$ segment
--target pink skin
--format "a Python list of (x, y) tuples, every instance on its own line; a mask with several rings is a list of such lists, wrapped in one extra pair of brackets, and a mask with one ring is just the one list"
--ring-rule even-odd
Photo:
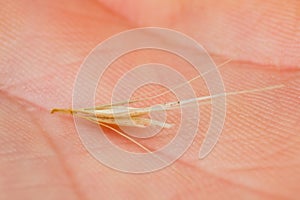
[[(8, 1), (0, 3), (1, 58), (0, 89), (1, 102), (0, 109), (0, 199), (182, 199), (228, 199), (245, 197), (249, 199), (295, 199), (300, 196), (300, 111), (299, 73), (300, 49), (300, 3), (296, 1), (244, 1), (240, 3), (236, 1), (169, 1), (143, 1), (103, 0), (102, 2), (77, 0), (49, 1), (36, 2), (26, 1)], [(203, 107), (199, 131), (192, 147), (173, 165), (180, 173), (193, 178), (191, 183), (169, 168), (153, 173), (141, 175), (124, 174), (106, 167), (93, 158), (83, 146), (75, 130), (73, 119), (69, 116), (50, 115), (49, 110), (54, 107), (69, 107), (71, 103), (73, 83), (81, 63), (90, 50), (103, 40), (121, 31), (144, 26), (158, 26), (176, 29), (185, 33), (194, 38), (205, 47), (218, 63), (229, 57), (235, 60), (221, 70), (227, 91), (233, 91), (283, 83), (288, 86), (284, 89), (253, 95), (243, 95), (230, 98), (224, 130), (218, 144), (211, 154), (203, 160), (196, 159), (209, 121), (210, 107)], [(120, 71), (112, 71), (99, 95), (109, 98), (110, 90), (113, 86), (111, 79), (117, 79), (125, 71), (136, 65), (150, 60), (151, 52), (127, 57), (125, 61), (114, 64)], [(191, 78), (194, 74), (179, 61), (172, 59), (165, 59), (166, 63), (172, 66)], [(153, 148), (165, 144), (171, 137), (161, 136), (142, 143)], [(133, 144), (116, 135), (109, 133), (114, 140), (123, 147), (137, 149)]]

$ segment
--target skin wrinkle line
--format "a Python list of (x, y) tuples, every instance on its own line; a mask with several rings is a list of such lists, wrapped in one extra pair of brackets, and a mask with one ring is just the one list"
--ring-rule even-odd
[[(29, 114), (27, 110), (24, 111), (33, 119), (37, 121), (39, 121), (39, 123), (35, 123), (35, 124), (42, 134), (41, 134), (46, 140), (49, 146), (53, 151), (56, 155), (59, 163), (60, 163), (62, 172), (64, 172), (64, 173), (70, 182), (70, 185), (74, 193), (78, 198), (78, 199), (82, 199), (83, 195), (80, 190), (75, 177), (73, 173), (71, 171), (73, 170), (69, 170), (70, 168), (66, 162), (64, 160), (60, 153), (61, 152), (57, 146), (56, 147), (55, 143), (52, 138), (48, 136), (40, 125), (41, 121), (32, 115)], [(10, 95), (7, 95), (7, 98), (12, 99), (14, 99), (14, 96)], [(24, 105), (19, 104), (18, 101), (14, 101), (15, 104), (16, 102), (18, 106), (24, 107)], [(25, 102), (31, 104), (33, 104), (31, 102), (27, 101)], [(17, 97), (16, 96), (17, 100), (21, 100)], [(4, 93), (4, 95), (7, 94), (9, 93)]]
[[(94, 19), (95, 21), (100, 20), (104, 17), (100, 15), (92, 15), (89, 13), (84, 13), (76, 11), (73, 9), (67, 9), (62, 6), (57, 6), (47, 3), (42, 2), (37, 2), (35, 3), (39, 3), (40, 6), (45, 7), (45, 6), (49, 8), (49, 7), (53, 9), (54, 9), (54, 11), (58, 10), (59, 11), (65, 13), (63, 12), (68, 12), (72, 14), (75, 14), (76, 16), (80, 15), (82, 17), (86, 17), (90, 19)], [(102, 10), (106, 12), (102, 14), (104, 14), (113, 16), (117, 16), (117, 18), (113, 18), (110, 20), (116, 20), (114, 19), (120, 20), (120, 19), (124, 20), (125, 19), (121, 16), (117, 15), (114, 13), (110, 11), (111, 10), (106, 7), (101, 5), (103, 4), (98, 1), (94, 1), (94, 3), (99, 4), (101, 9), (104, 9)], [(129, 25), (129, 24), (130, 23), (126, 24)], [(93, 2), (88, 2), (91, 3)], [(128, 22), (130, 22), (129, 20)], [(124, 24), (125, 26), (125, 23)]]
[(127, 24), (133, 27), (138, 27), (138, 25), (134, 23), (126, 17), (116, 11), (108, 6), (97, 0), (95, 0), (102, 8), (112, 14), (113, 16), (117, 16), (118, 18), (124, 20), (122, 21), (126, 21)]
[[(58, 185), (56, 184), (40, 183), (40, 184), (33, 185), (35, 184), (33, 184), (25, 186), (17, 186), (16, 188), (16, 186), (9, 188), (12, 190), (18, 189), (18, 190), (27, 189), (34, 188), (32, 189), (38, 188), (38, 189), (40, 188), (47, 187), (51, 186), (49, 187), (57, 187), (59, 188), (64, 187), (70, 190), (73, 190), (71, 189), (70, 188), (71, 185), (69, 184), (62, 184)], [(74, 194), (73, 192), (72, 194)]]
[(279, 169), (289, 168), (291, 166), (298, 166), (298, 164), (296, 163), (290, 163), (292, 164), (287, 164), (279, 166), (269, 165), (265, 165), (261, 168), (256, 166), (252, 166), (242, 169), (224, 169), (228, 172), (232, 172), (232, 173), (236, 172), (239, 173), (237, 172), (249, 171), (253, 171), (260, 170), (258, 171), (273, 169), (281, 168)]
[(186, 164), (185, 166), (189, 167), (196, 171), (201, 172), (203, 172), (212, 177), (225, 182), (231, 185), (239, 187), (245, 188), (245, 190), (256, 192), (260, 194), (263, 194), (267, 196), (274, 197), (280, 196), (282, 199), (286, 199), (286, 197), (278, 194), (274, 194), (266, 191), (261, 190), (258, 188), (250, 187), (252, 186), (244, 184), (241, 182), (237, 182), (231, 179), (220, 175), (211, 171), (207, 170), (205, 170), (198, 165), (193, 165), (187, 162), (184, 164)]

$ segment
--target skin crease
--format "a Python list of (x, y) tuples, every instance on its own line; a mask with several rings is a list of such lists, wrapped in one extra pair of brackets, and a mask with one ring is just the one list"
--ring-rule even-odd
[[(64, 1), (0, 1), (1, 31), (0, 45), (1, 56), (0, 85), (0, 199), (195, 199), (230, 199), (234, 198), (253, 199), (295, 199), (299, 196), (300, 168), (300, 119), (299, 60), (300, 46), (299, 5), (298, 1), (281, 2), (277, 1), (224, 1), (220, 4), (212, 1), (138, 1), (102, 1), (62, 0)], [(72, 87), (81, 63), (87, 54), (100, 42), (121, 31), (144, 26), (158, 26), (176, 29), (194, 38), (212, 54), (217, 64), (229, 58), (235, 59), (221, 70), (227, 92), (283, 83), (288, 87), (282, 89), (253, 95), (242, 95), (229, 98), (226, 120), (219, 142), (209, 156), (200, 161), (197, 156), (209, 122), (210, 106), (203, 107), (197, 136), (192, 146), (173, 166), (182, 174), (191, 177), (193, 181), (186, 180), (170, 167), (154, 173), (139, 175), (121, 173), (104, 166), (92, 157), (83, 146), (75, 130), (74, 122), (70, 116), (58, 115), (50, 115), (49, 110), (54, 107), (70, 107), (72, 98)], [(113, 83), (127, 70), (138, 64), (162, 60), (188, 77), (193, 77), (194, 73), (187, 64), (171, 56), (165, 58), (163, 54), (152, 57), (153, 52), (142, 52), (127, 57), (113, 65), (108, 77), (104, 79), (97, 94), (103, 101), (108, 100)], [(164, 135), (142, 142), (146, 145), (155, 149), (170, 140), (172, 132), (166, 131)], [(133, 144), (107, 131), (111, 138), (122, 147), (137, 150)], [(193, 85), (198, 87), (197, 94), (206, 95), (204, 82), (200, 80)], [(172, 117), (173, 122), (178, 118)]]

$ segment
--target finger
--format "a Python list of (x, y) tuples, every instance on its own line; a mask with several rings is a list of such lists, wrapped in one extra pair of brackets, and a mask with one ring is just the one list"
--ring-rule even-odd
[[(183, 32), (194, 38), (203, 45), (210, 53), (232, 58), (236, 60), (252, 62), (263, 65), (273, 65), (279, 68), (289, 69), (292, 68), (299, 68), (300, 37), (300, 12), (299, 14), (300, 4), (298, 1), (291, 0), (287, 2), (282, 2), (274, 0), (268, 1), (221, 1), (167, 1), (161, 2), (144, 0), (138, 2), (130, 0), (125, 1), (121, 0), (98, 0), (103, 4), (117, 14), (123, 16), (133, 23), (139, 26), (157, 26), (175, 29)], [(152, 14), (155, 9), (155, 15)], [(156, 6), (160, 7), (159, 11)]]

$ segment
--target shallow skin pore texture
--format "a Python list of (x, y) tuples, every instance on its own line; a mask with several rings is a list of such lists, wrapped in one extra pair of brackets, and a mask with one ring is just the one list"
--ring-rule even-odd
[[(296, 1), (221, 1), (178, 1), (86, 0), (67, 0), (13, 1), (5, 0), (0, 2), (0, 100), (0, 199), (221, 199), (243, 198), (250, 199), (297, 199), (300, 195), (300, 91), (299, 87), (300, 83), (300, 3)], [(68, 115), (52, 115), (48, 112), (54, 107), (69, 108), (72, 102), (72, 90), (76, 75), (84, 58), (99, 42), (121, 31), (144, 26), (158, 26), (175, 29), (192, 37), (204, 46), (218, 64), (230, 58), (234, 60), (221, 70), (227, 92), (255, 88), (284, 83), (287, 87), (276, 90), (257, 94), (228, 97), (226, 121), (219, 142), (209, 156), (202, 160), (198, 159), (199, 148), (203, 140), (210, 117), (210, 106), (201, 107), (201, 119), (198, 132), (193, 144), (184, 155), (170, 167), (154, 173), (139, 175), (120, 173), (103, 165), (93, 158), (83, 146), (76, 132), (73, 119)], [(104, 78), (101, 90), (97, 95), (109, 98), (113, 82), (129, 69), (138, 64), (162, 60), (177, 69), (188, 78), (193, 78), (194, 72), (177, 58), (169, 58), (159, 55), (154, 59), (151, 51), (135, 55), (131, 54), (113, 65), (114, 69)], [(154, 149), (169, 141), (172, 136), (172, 131), (143, 142), (143, 144)], [(137, 150), (132, 143), (105, 129), (110, 138), (122, 147)], [(207, 91), (203, 82), (199, 81), (197, 94), (207, 95)], [(193, 179), (189, 181), (181, 176), (177, 172)], [(174, 114), (173, 123), (178, 120)]]

